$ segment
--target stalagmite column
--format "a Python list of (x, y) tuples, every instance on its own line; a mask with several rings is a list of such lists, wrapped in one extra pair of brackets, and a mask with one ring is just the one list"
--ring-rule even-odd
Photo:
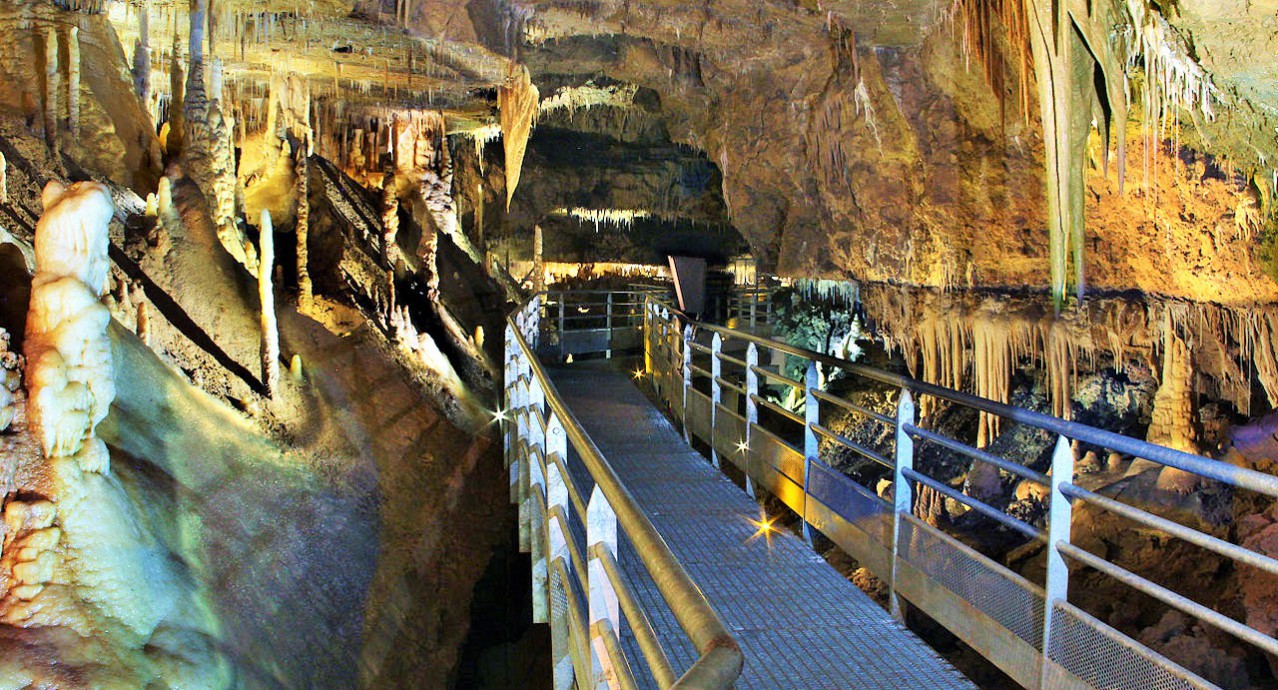
[[(1192, 379), (1193, 371), (1191, 356), (1183, 340), (1177, 336), (1169, 318), (1165, 317), (1163, 325), (1164, 335), (1162, 379), (1154, 400), (1154, 406), (1146, 441), (1195, 454), (1200, 452), (1197, 442), (1197, 435), (1193, 423)], [(1158, 483), (1159, 488), (1184, 493), (1192, 492), (1200, 483), (1199, 476), (1171, 467), (1165, 467), (1159, 472)]]
[(382, 218), (383, 222), (382, 257), (385, 264), (393, 268), (400, 258), (398, 246), (396, 240), (399, 227), (399, 219), (398, 215), (399, 205), (394, 170), (389, 170), (384, 177), (383, 186), (383, 211)]
[(7, 188), (7, 161), (1, 151), (0, 154), (0, 203), (6, 204), (9, 202)]
[(274, 263), (273, 228), (270, 213), (264, 209), (261, 214), (258, 273), (259, 296), (261, 307), (261, 345), (260, 349), (262, 382), (268, 396), (273, 397), (278, 387), (279, 377), (279, 340), (273, 293), (272, 275)]
[(68, 90), (69, 128), (74, 137), (79, 135), (80, 110), (80, 84), (81, 80), (80, 49), (78, 33), (78, 27), (72, 27), (68, 33)]
[(44, 122), (46, 143), (56, 153), (58, 149), (57, 132), (59, 109), (59, 102), (58, 98), (60, 78), (57, 33), (55, 29), (51, 28), (47, 32), (45, 38), (45, 72), (46, 80), (44, 116)]
[(108, 271), (108, 225), (115, 211), (107, 188), (99, 183), (83, 182), (66, 187), (51, 181), (41, 194), (44, 212), (37, 225), (35, 243), (37, 272), (33, 280), (24, 347), (28, 363), (28, 418), (47, 458), (73, 458), (84, 471), (106, 472), (110, 461), (105, 444), (93, 434), (95, 427), (105, 418), (115, 393), (110, 344), (105, 332), (111, 315), (100, 299), (106, 291)]
[(297, 258), (297, 268), (299, 288), (299, 307), (303, 313), (309, 312), (313, 304), (313, 289), (309, 271), (309, 153), (311, 147), (309, 143), (300, 147), (296, 168), (297, 178), (296, 220)]
[(544, 245), (542, 228), (538, 225), (534, 225), (533, 269), (533, 289), (534, 295), (545, 290), (545, 272), (543, 256)]

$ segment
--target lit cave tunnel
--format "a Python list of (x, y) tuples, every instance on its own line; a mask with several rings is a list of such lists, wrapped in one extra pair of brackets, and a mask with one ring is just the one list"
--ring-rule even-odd
[(391, 688), (1123, 688), (1278, 689), (1278, 0), (258, 0), (5, 0), (0, 18), (0, 689)]

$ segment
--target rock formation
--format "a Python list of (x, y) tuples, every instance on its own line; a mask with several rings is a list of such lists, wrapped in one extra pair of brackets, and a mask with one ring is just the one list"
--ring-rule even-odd
[(104, 419), (116, 394), (110, 347), (104, 332), (111, 316), (100, 300), (107, 288), (107, 227), (114, 210), (110, 195), (102, 184), (87, 182), (66, 186), (50, 181), (42, 195), (44, 214), (37, 225), (35, 246), (37, 271), (34, 279), (24, 347), (28, 366), (27, 376), (29, 388), (28, 417), (47, 458), (74, 458), (85, 472), (106, 472), (110, 460), (105, 445), (94, 434), (95, 427)]

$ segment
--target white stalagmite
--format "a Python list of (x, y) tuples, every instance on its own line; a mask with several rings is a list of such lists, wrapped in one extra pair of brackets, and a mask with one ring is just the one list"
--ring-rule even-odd
[(7, 188), (7, 161), (2, 152), (0, 152), (0, 203), (6, 204), (9, 202)]
[(73, 136), (79, 136), (80, 110), (80, 89), (81, 75), (79, 31), (78, 27), (71, 27), (68, 34), (68, 122), (70, 130)]
[(25, 341), (29, 395), (27, 416), (47, 458), (74, 458), (83, 470), (105, 472), (110, 462), (106, 447), (94, 434), (95, 427), (104, 419), (115, 394), (110, 344), (105, 333), (111, 315), (100, 299), (106, 290), (109, 266), (108, 251), (108, 226), (114, 211), (109, 191), (99, 183), (83, 182), (64, 187), (58, 182), (49, 182), (42, 195), (44, 213), (37, 225), (35, 241), (37, 271), (33, 280)]
[(46, 32), (45, 45), (46, 89), (45, 94), (44, 122), (46, 143), (56, 152), (57, 148), (57, 126), (59, 111), (59, 101), (58, 97), (60, 78), (58, 54), (59, 50), (56, 29), (51, 28)]
[(268, 395), (273, 397), (278, 387), (279, 379), (279, 340), (273, 293), (272, 275), (274, 263), (273, 226), (269, 211), (264, 209), (261, 214), (258, 273), (258, 284), (261, 307), (261, 368), (262, 382)]

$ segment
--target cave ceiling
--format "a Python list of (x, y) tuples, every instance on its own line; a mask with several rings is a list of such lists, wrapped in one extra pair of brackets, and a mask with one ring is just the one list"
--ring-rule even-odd
[[(995, 3), (825, 1), (595, 2), (476, 0), (240, 3), (214, 0), (211, 51), (223, 62), (228, 88), (261, 99), (273, 73), (305, 74), (315, 98), (339, 104), (342, 115), (442, 110), (451, 133), (489, 138), (498, 121), (495, 90), (506, 81), (511, 60), (526, 65), (543, 101), (528, 166), (503, 227), (523, 231), (566, 206), (652, 211), (661, 219), (735, 228), (764, 267), (783, 274), (851, 278), (937, 287), (1039, 288), (1048, 281), (1043, 135), (1031, 71), (1011, 36), (987, 28), (980, 48), (971, 17), (1002, 27)], [(1182, 0), (1139, 6), (1168, 27), (1169, 62), (1202, 71), (1212, 95), (1210, 118), (1179, 102), (1139, 105), (1149, 88), (1132, 59), (1120, 65), (1121, 87), (1136, 95), (1129, 117), (1112, 137), (1100, 125), (1086, 151), (1086, 279), (1089, 289), (1147, 292), (1207, 301), (1246, 303), (1278, 299), (1271, 235), (1278, 143), (1278, 0)], [(1111, 39), (1138, 42), (1143, 30), (1123, 3), (1070, 3), (1076, 24), (1111, 22)], [(184, 28), (185, 2), (152, 2), (152, 46), (161, 53)], [(137, 38), (136, 4), (108, 6), (126, 49)], [(573, 137), (609, 140), (618, 155), (574, 156), (563, 144)], [(675, 180), (708, 163), (716, 188), (690, 195)], [(1127, 189), (1117, 185), (1111, 149), (1126, 140)], [(492, 181), (488, 200), (460, 199), (460, 207), (501, 206)], [(500, 147), (487, 147), (488, 170), (501, 169)], [(980, 66), (981, 53), (993, 54), (997, 69)], [(1150, 235), (1162, 235), (1163, 247), (1148, 249)], [(1173, 213), (1168, 198), (1183, 200)]]

